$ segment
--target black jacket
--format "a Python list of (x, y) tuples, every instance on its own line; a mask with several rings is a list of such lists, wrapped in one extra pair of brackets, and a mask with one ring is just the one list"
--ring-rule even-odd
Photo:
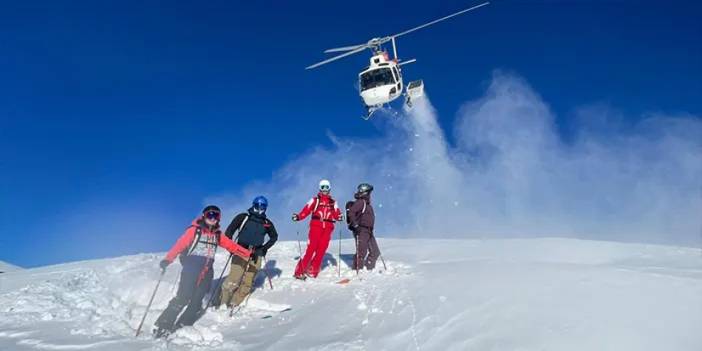
[[(275, 244), (278, 238), (277, 232), (272, 222), (266, 216), (256, 213), (250, 208), (247, 213), (240, 213), (235, 217), (226, 229), (225, 234), (228, 238), (232, 239), (246, 217), (248, 217), (236, 240), (239, 245), (248, 248), (262, 248), (266, 251)], [(268, 240), (264, 245), (265, 235), (269, 236)]]

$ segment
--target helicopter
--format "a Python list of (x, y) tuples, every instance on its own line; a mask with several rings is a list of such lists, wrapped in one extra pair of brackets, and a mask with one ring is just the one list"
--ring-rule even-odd
[[(411, 81), (406, 87), (403, 94), (402, 66), (417, 61), (413, 59), (404, 61), (400, 60), (397, 54), (396, 38), (448, 19), (490, 4), (490, 2), (485, 2), (449, 15), (393, 35), (373, 38), (363, 44), (327, 49), (323, 53), (343, 53), (309, 66), (304, 69), (309, 70), (368, 49), (372, 52), (369, 65), (358, 74), (358, 87), (366, 112), (362, 118), (368, 120), (375, 111), (381, 108), (403, 95), (405, 96), (405, 103), (410, 109), (414, 100), (424, 95), (424, 85), (422, 80)], [(381, 47), (389, 41), (392, 45), (393, 57), (390, 58), (389, 53)]]

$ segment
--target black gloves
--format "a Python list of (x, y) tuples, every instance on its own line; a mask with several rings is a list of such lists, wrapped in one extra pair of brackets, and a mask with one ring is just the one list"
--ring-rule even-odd
[(293, 215), (292, 213), (292, 220), (294, 221), (298, 221), (299, 219), (299, 218), (298, 214), (294, 213)]
[(160, 261), (159, 265), (161, 269), (161, 270), (165, 272), (166, 268), (170, 265), (170, 262), (168, 260), (164, 259)]

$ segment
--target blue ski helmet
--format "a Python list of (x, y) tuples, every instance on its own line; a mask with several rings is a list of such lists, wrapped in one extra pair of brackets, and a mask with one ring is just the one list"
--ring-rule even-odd
[(253, 201), (252, 205), (254, 210), (259, 213), (263, 213), (267, 210), (268, 204), (268, 200), (263, 196), (257, 196)]

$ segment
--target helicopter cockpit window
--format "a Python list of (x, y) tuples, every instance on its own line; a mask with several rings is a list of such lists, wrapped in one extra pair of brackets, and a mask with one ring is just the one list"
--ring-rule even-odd
[(390, 68), (381, 68), (369, 71), (361, 75), (361, 91), (362, 91), (385, 85), (394, 85), (395, 81), (392, 72)]

